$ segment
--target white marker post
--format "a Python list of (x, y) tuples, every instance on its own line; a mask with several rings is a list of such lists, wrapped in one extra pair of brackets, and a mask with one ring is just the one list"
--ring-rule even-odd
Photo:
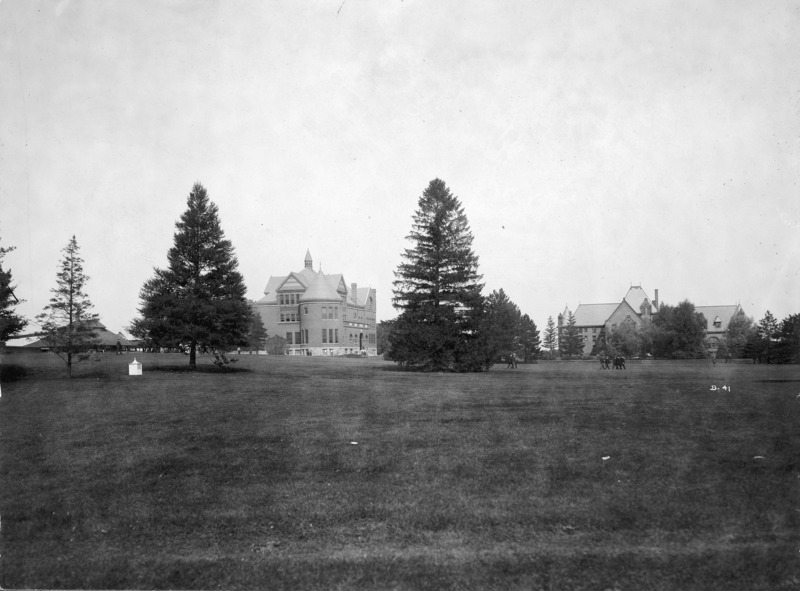
[(142, 375), (142, 364), (135, 359), (129, 365), (129, 375), (133, 376), (136, 375)]

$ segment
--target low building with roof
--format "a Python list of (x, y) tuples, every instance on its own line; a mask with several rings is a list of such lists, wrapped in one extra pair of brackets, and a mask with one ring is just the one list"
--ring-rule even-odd
[[(116, 333), (111, 332), (100, 320), (92, 320), (87, 323), (94, 331), (94, 335), (87, 347), (100, 350), (114, 349), (119, 341), (121, 347), (128, 349), (139, 345), (140, 341), (134, 341), (126, 338), (122, 332)], [(14, 339), (10, 339), (7, 344), (8, 349), (38, 349), (42, 351), (49, 351), (51, 345), (43, 336), (40, 328), (35, 332), (25, 335), (21, 335)]]
[(376, 290), (370, 287), (358, 287), (357, 283), (352, 283), (348, 286), (342, 274), (328, 274), (314, 270), (311, 254), (307, 251), (302, 270), (284, 275), (270, 277), (264, 290), (264, 296), (255, 304), (269, 336), (280, 336), (286, 339), (289, 355), (316, 355), (335, 356), (351, 354), (377, 355), (376, 316)]

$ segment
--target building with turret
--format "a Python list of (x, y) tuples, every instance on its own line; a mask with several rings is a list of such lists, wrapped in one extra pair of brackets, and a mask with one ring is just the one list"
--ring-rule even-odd
[[(575, 318), (575, 324), (583, 338), (583, 356), (590, 355), (598, 339), (611, 334), (619, 325), (628, 324), (638, 328), (651, 319), (653, 314), (658, 311), (658, 289), (655, 290), (655, 298), (652, 302), (641, 286), (631, 286), (621, 302), (598, 304), (580, 304), (573, 314)], [(570, 311), (567, 306), (562, 314), (558, 314), (558, 325), (559, 337), (568, 321)]]
[[(660, 308), (658, 289), (654, 290), (654, 298), (652, 302), (641, 286), (631, 286), (621, 302), (601, 304), (580, 304), (573, 313), (576, 327), (583, 338), (583, 356), (590, 356), (598, 340), (604, 337), (608, 338), (618, 326), (629, 325), (638, 329), (646, 323), (651, 321)], [(738, 314), (744, 314), (740, 304), (715, 306), (695, 306), (695, 311), (703, 314), (707, 323), (704, 338), (705, 346), (709, 353), (716, 353), (727, 332), (730, 321)], [(568, 306), (558, 316), (558, 330), (559, 338), (567, 325), (571, 311)]]
[(324, 274), (321, 269), (315, 272), (311, 255), (307, 250), (302, 270), (279, 276), (271, 276), (264, 291), (264, 297), (257, 302), (257, 307), (269, 336), (280, 336), (286, 339), (289, 355), (314, 355), (335, 356), (351, 354), (377, 355), (376, 318), (376, 290), (370, 287), (360, 287), (355, 283), (347, 284), (342, 274)]

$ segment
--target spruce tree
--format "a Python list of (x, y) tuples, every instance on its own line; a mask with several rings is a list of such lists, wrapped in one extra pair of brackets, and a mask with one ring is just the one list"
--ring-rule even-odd
[(393, 305), (401, 311), (390, 337), (390, 358), (404, 366), (432, 370), (479, 370), (485, 367), (485, 345), (479, 330), (483, 305), (481, 276), (478, 272), (478, 258), (472, 250), (473, 237), (461, 203), (450, 191), (441, 179), (433, 179), (420, 197), (408, 239), (414, 244), (403, 252), (403, 260), (395, 272)]
[(537, 359), (540, 351), (541, 341), (539, 331), (534, 321), (527, 314), (523, 314), (519, 321), (518, 330), (518, 342), (523, 354), (523, 362), (529, 363)]
[(549, 358), (553, 359), (555, 350), (558, 349), (558, 333), (552, 316), (549, 315), (544, 335), (544, 341), (543, 346), (549, 353)]
[(574, 314), (570, 312), (567, 324), (559, 340), (560, 350), (570, 358), (574, 355), (580, 355), (583, 351), (583, 337), (579, 329), (576, 325), (576, 320)]
[(155, 276), (145, 283), (140, 292), (141, 304), (139, 310), (141, 317), (133, 321), (131, 328), (132, 334), (161, 346), (188, 348), (190, 368), (196, 369), (196, 352), (213, 354), (215, 363), (221, 364), (229, 362), (224, 353), (226, 349), (246, 344), (252, 311), (245, 297), (246, 289), (231, 242), (225, 238), (218, 215), (218, 208), (209, 198), (204, 187), (197, 182), (187, 199), (187, 209), (176, 224), (173, 247), (168, 252), (168, 268), (155, 270)]
[(27, 321), (22, 317), (16, 314), (13, 309), (18, 304), (23, 302), (15, 296), (11, 271), (3, 268), (2, 262), (5, 255), (16, 248), (12, 246), (7, 248), (0, 247), (0, 348), (6, 340), (15, 336), (21, 332), (27, 324)]
[(519, 332), (521, 317), (521, 313), (518, 307), (506, 294), (502, 288), (498, 291), (494, 291), (486, 298), (483, 322), (484, 326), (483, 331), (486, 337), (487, 351), (487, 363), (496, 362), (502, 359), (508, 359), (512, 355), (518, 355), (520, 346)]
[(77, 356), (79, 360), (86, 359), (84, 355), (95, 343), (95, 324), (99, 316), (91, 312), (93, 305), (84, 290), (89, 278), (83, 271), (83, 260), (80, 256), (76, 239), (74, 234), (66, 247), (62, 250), (63, 256), (56, 279), (57, 286), (51, 290), (52, 296), (49, 303), (37, 317), (41, 325), (44, 340), (49, 345), (50, 349), (66, 363), (69, 375), (72, 376), (73, 357)]

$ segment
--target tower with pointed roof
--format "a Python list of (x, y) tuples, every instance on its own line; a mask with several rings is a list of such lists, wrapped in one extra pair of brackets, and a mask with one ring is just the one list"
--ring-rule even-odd
[(346, 284), (343, 274), (329, 274), (314, 270), (311, 252), (307, 249), (302, 270), (285, 275), (271, 276), (264, 291), (264, 297), (257, 302), (257, 307), (269, 336), (279, 336), (285, 338), (289, 355), (311, 355), (338, 356), (352, 354), (377, 355), (376, 316), (376, 290), (370, 287), (359, 288), (356, 283)]

